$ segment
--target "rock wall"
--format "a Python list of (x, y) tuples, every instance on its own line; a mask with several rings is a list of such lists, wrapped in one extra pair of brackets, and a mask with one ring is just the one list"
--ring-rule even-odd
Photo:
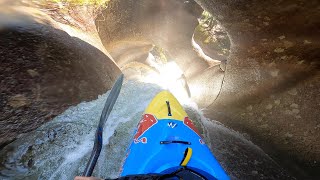
[(319, 61), (320, 53), (319, 34), (320, 20), (319, 1), (264, 1), (266, 2), (252, 0), (244, 1), (196, 0), (200, 5), (215, 16), (228, 33), (232, 42), (231, 49), (231, 54), (228, 59), (223, 86), (217, 100), (206, 109), (206, 114), (210, 117), (215, 119), (238, 131), (248, 133), (253, 141), (276, 159), (283, 167), (287, 167), (298, 177), (303, 179), (319, 177), (320, 144), (319, 140), (320, 136), (319, 126), (320, 106), (320, 80)]
[(74, 36), (72, 37), (60, 28), (59, 24), (54, 21), (47, 15), (34, 8), (18, 5), (10, 6), (1, 5), (0, 12), (0, 60), (1, 64), (0, 69), (0, 92), (1, 96), (0, 101), (0, 121), (1, 125), (0, 130), (0, 147), (25, 133), (33, 130), (62, 112), (69, 107), (77, 104), (83, 101), (89, 101), (97, 98), (98, 95), (103, 93), (110, 89), (120, 71), (116, 64), (101, 51), (89, 43)]

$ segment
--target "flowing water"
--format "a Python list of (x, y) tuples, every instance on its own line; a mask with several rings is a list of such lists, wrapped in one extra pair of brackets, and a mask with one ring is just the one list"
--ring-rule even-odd
[[(107, 92), (94, 101), (80, 103), (79, 105), (70, 108), (50, 122), (45, 124), (32, 133), (28, 133), (21, 138), (4, 148), (1, 152), (0, 157), (2, 157), (1, 176), (5, 179), (71, 179), (74, 175), (79, 174), (83, 171), (93, 145), (94, 135), (104, 104), (109, 92)], [(114, 177), (118, 175), (117, 173), (125, 150), (135, 126), (139, 121), (143, 111), (150, 101), (161, 89), (157, 85), (146, 84), (135, 82), (127, 82), (123, 87), (117, 101), (104, 129), (104, 146), (94, 174), (101, 177), (108, 176)], [(108, 141), (112, 137), (113, 141)]]
[[(34, 131), (26, 134), (22, 137), (5, 147), (0, 153), (0, 179), (72, 179), (76, 175), (81, 175), (84, 169), (91, 152), (94, 139), (94, 135), (104, 104), (109, 92), (107, 92), (91, 102), (83, 102), (74, 107), (71, 107), (63, 113)], [(104, 129), (104, 139), (103, 148), (99, 159), (93, 174), (95, 176), (105, 178), (114, 178), (118, 177), (119, 169), (123, 161), (123, 157), (132, 137), (133, 132), (137, 125), (144, 110), (153, 97), (163, 89), (155, 84), (137, 82), (139, 81), (125, 81), (118, 99), (108, 120)], [(192, 101), (184, 99), (184, 106), (187, 112), (192, 119), (197, 122), (211, 148), (217, 158), (232, 178), (256, 176), (262, 177), (266, 175), (246, 168), (251, 165), (267, 167), (268, 163), (274, 165), (274, 162), (257, 147), (247, 140), (240, 134), (228, 129), (222, 125), (214, 121), (210, 121), (203, 116), (201, 112)], [(270, 171), (271, 174), (278, 173), (274, 171)], [(250, 157), (253, 153), (255, 157)]]

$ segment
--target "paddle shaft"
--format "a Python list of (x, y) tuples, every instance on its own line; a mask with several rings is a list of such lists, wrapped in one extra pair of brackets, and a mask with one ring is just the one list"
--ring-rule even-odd
[(113, 86), (106, 101), (104, 108), (101, 115), (98, 127), (95, 134), (95, 140), (93, 148), (91, 155), (84, 172), (83, 176), (87, 177), (91, 177), (94, 168), (99, 157), (102, 147), (103, 141), (103, 137), (102, 139), (104, 125), (108, 118), (117, 99), (120, 92), (124, 76), (121, 74)]

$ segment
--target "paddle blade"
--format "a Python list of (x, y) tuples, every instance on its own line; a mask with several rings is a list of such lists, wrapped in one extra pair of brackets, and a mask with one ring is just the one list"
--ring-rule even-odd
[(103, 140), (102, 137), (103, 130), (105, 123), (107, 120), (119, 95), (122, 85), (124, 77), (122, 73), (113, 86), (106, 101), (104, 108), (101, 115), (98, 127), (96, 131), (94, 146), (91, 155), (84, 172), (83, 176), (89, 177), (91, 176), (101, 151), (102, 147)]

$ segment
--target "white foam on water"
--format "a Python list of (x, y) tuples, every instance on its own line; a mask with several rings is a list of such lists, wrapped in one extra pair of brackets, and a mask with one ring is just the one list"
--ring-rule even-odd
[[(38, 179), (72, 179), (76, 175), (81, 175), (89, 157), (93, 146), (94, 136), (96, 129), (104, 105), (109, 92), (98, 97), (98, 99), (90, 102), (83, 102), (73, 107), (68, 108), (65, 112), (55, 118), (51, 121), (43, 125), (33, 132), (26, 134), (24, 138), (19, 139), (6, 147), (0, 153), (1, 157), (6, 157), (2, 163), (0, 171), (0, 177), (6, 179), (24, 179), (30, 177)], [(109, 143), (109, 139), (113, 136), (118, 126), (129, 121), (139, 121), (143, 111), (154, 95), (161, 91), (161, 88), (155, 85), (129, 81), (124, 84), (120, 94), (105, 126), (103, 137), (103, 149), (101, 155), (106, 151), (106, 147)], [(99, 164), (101, 157), (96, 167), (100, 168), (100, 173), (95, 175), (105, 175)], [(122, 160), (119, 154), (118, 161)], [(131, 126), (132, 129), (136, 126)], [(119, 167), (113, 167), (118, 169)]]
[[(73, 179), (74, 176), (82, 174), (87, 163), (93, 147), (94, 136), (100, 117), (103, 108), (109, 92), (100, 96), (95, 100), (88, 102), (83, 102), (73, 107), (68, 108), (66, 111), (49, 122), (40, 127), (35, 131), (27, 134), (23, 137), (10, 144), (0, 152), (0, 157), (4, 157), (0, 165), (0, 179), (47, 179), (54, 180), (58, 179), (65, 180)], [(103, 136), (103, 145), (101, 153), (93, 174), (93, 176), (104, 178), (115, 178), (119, 176), (119, 171), (125, 156), (126, 150), (132, 139), (133, 134), (144, 110), (155, 95), (163, 89), (154, 84), (143, 83), (135, 81), (127, 81), (123, 86), (118, 99), (105, 125)], [(253, 162), (263, 160), (270, 161), (270, 158), (251, 142), (246, 140), (242, 135), (225, 127), (220, 123), (207, 119), (197, 105), (189, 99), (176, 97), (184, 107), (190, 117), (195, 122), (202, 122), (196, 125), (202, 126), (208, 144), (217, 158), (228, 171), (241, 177), (243, 163), (236, 168), (230, 168), (234, 163), (233, 157), (241, 157), (242, 153), (244, 160), (249, 154), (254, 154), (263, 157)], [(240, 150), (234, 151), (235, 148)]]

